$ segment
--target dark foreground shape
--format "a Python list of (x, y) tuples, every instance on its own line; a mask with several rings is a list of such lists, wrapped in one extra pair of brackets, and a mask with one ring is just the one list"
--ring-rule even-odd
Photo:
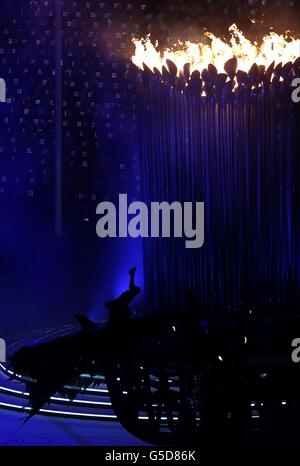
[[(119, 420), (128, 431), (143, 440), (155, 444), (181, 444), (214, 445), (243, 444), (245, 437), (257, 430), (276, 440), (275, 424), (296, 434), (296, 420), (300, 410), (299, 405), (300, 382), (298, 365), (291, 361), (291, 342), (298, 330), (300, 336), (300, 320), (298, 314), (262, 313), (257, 315), (242, 313), (232, 316), (208, 318), (204, 313), (176, 312), (122, 323), (122, 326), (112, 325), (100, 328), (86, 318), (78, 317), (84, 329), (76, 334), (31, 347), (24, 347), (10, 359), (14, 372), (29, 377), (27, 387), (30, 393), (31, 416), (37, 413), (53, 394), (59, 392), (74, 398), (64, 386), (76, 384), (80, 390), (79, 376), (85, 372), (91, 375), (104, 374), (114, 410)], [(281, 408), (284, 399), (292, 407), (283, 412)], [(257, 406), (253, 408), (253, 399)]]

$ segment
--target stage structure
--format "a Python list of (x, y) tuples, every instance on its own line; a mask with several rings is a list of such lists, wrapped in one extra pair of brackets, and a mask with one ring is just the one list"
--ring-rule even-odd
[(242, 41), (240, 37), (241, 48), (229, 59), (227, 50), (223, 57), (211, 55), (211, 63), (185, 62), (181, 55), (167, 53), (160, 55), (148, 41), (135, 41), (136, 51), (133, 61), (138, 67), (139, 141), (142, 181), (142, 200), (149, 203), (153, 201), (205, 202), (205, 243), (201, 249), (186, 249), (183, 239), (155, 238), (144, 239), (145, 282), (148, 302), (156, 309), (182, 305), (185, 288), (192, 289), (201, 303), (211, 306), (218, 310), (235, 310), (239, 308), (273, 304), (294, 304), (300, 301), (300, 212), (299, 107), (291, 99), (291, 81), (300, 75), (300, 41), (294, 40), (294, 48), (291, 52), (291, 41), (286, 41), (276, 59), (276, 35), (271, 37), (270, 55), (264, 38), (264, 62), (258, 52), (251, 65), (245, 59)]

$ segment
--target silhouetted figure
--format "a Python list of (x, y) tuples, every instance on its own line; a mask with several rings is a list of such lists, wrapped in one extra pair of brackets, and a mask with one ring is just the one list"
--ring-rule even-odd
[(141, 288), (135, 285), (134, 280), (135, 273), (136, 271), (136, 267), (132, 267), (129, 272), (130, 276), (129, 289), (121, 294), (118, 298), (105, 304), (109, 311), (109, 321), (111, 325), (119, 326), (130, 321), (132, 317), (131, 312), (129, 305), (134, 298), (141, 293)]
[(184, 292), (185, 303), (184, 318), (181, 325), (186, 342), (188, 350), (194, 352), (195, 354), (199, 352), (199, 350), (203, 350), (203, 345), (205, 345), (206, 337), (205, 331), (200, 321), (202, 317), (201, 309), (199, 303), (192, 290), (188, 289)]

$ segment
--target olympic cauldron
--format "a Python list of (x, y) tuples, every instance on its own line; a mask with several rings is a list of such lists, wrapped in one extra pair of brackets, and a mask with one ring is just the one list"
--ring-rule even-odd
[[(186, 249), (181, 238), (143, 238), (147, 300), (156, 310), (182, 303), (185, 289), (193, 289), (200, 302), (220, 310), (235, 310), (242, 306), (254, 307), (258, 305), (274, 303), (289, 304), (299, 302), (299, 217), (297, 207), (300, 199), (299, 182), (299, 107), (291, 99), (293, 79), (299, 76), (300, 54), (300, 41), (290, 55), (279, 54), (275, 58), (276, 42), (274, 38), (264, 39), (264, 47), (271, 40), (271, 46), (262, 54), (256, 52), (257, 64), (250, 59), (245, 60), (243, 35), (238, 46), (235, 42), (236, 55), (240, 55), (240, 59), (232, 56), (221, 63), (215, 55), (215, 63), (184, 63), (183, 52), (159, 54), (148, 41), (136, 43), (136, 53), (132, 60), (138, 67), (139, 148), (142, 178), (142, 198), (147, 202), (156, 201), (205, 202), (205, 245), (199, 249)], [(254, 45), (246, 42), (252, 53)]]

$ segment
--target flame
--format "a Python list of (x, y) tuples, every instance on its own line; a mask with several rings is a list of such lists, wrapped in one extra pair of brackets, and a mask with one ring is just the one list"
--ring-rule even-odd
[(214, 65), (219, 73), (224, 72), (224, 65), (231, 58), (236, 57), (238, 61), (238, 69), (243, 71), (248, 72), (253, 64), (263, 65), (267, 68), (275, 60), (275, 66), (280, 63), (284, 64), (291, 61), (295, 61), (300, 55), (300, 40), (287, 35), (279, 35), (272, 31), (268, 35), (264, 36), (261, 44), (253, 43), (245, 37), (243, 33), (237, 28), (236, 23), (229, 27), (230, 37), (229, 43), (208, 32), (204, 33), (210, 40), (210, 44), (177, 41), (175, 49), (167, 49), (161, 53), (158, 49), (158, 43), (153, 44), (150, 39), (150, 35), (139, 40), (135, 38), (133, 40), (135, 47), (135, 53), (132, 57), (133, 63), (138, 67), (143, 69), (143, 62), (153, 71), (156, 67), (160, 72), (168, 59), (175, 63), (179, 72), (182, 71), (185, 64), (190, 63), (191, 72), (198, 69), (200, 72), (210, 64)]

